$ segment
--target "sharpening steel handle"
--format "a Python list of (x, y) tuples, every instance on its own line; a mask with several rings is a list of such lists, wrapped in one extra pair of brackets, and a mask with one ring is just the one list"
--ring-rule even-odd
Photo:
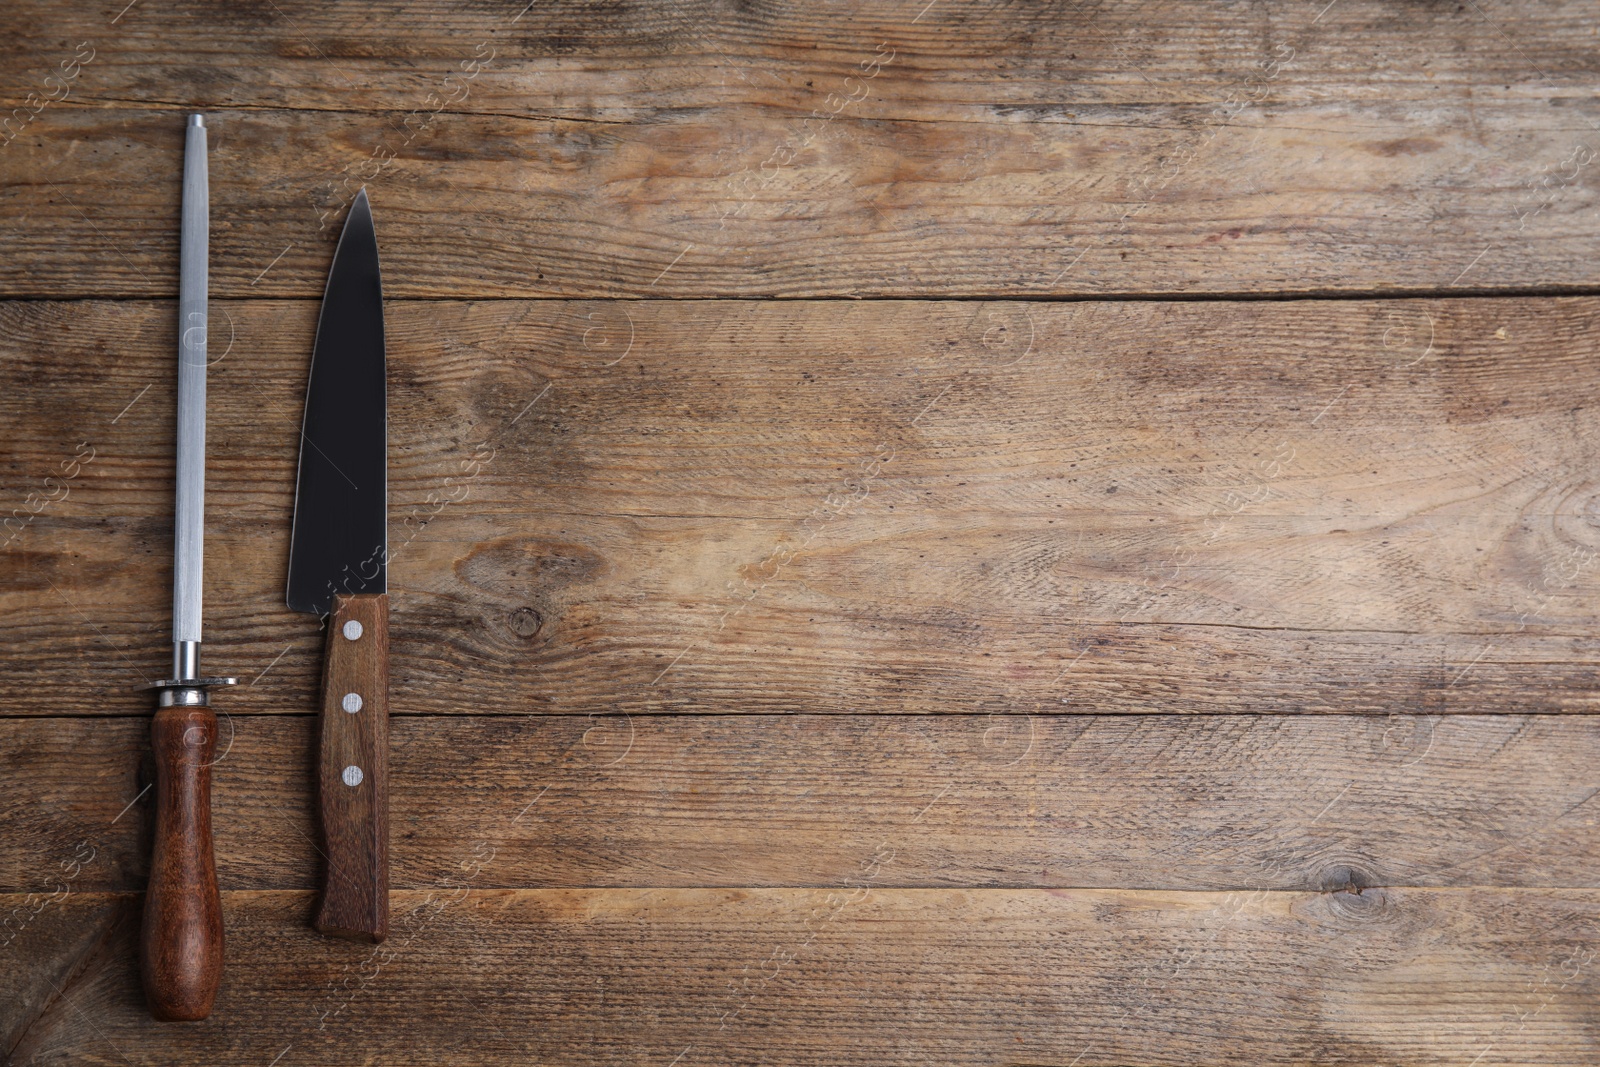
[(383, 941), (388, 929), (388, 826), (387, 793), (388, 730), (388, 607), (386, 594), (336, 595), (328, 625), (320, 721), (318, 768), (320, 807), (327, 866), (325, 888), (315, 921), (316, 928), (325, 934), (373, 942)]
[(217, 727), (215, 715), (207, 706), (175, 706), (158, 709), (152, 721), (156, 803), (154, 850), (142, 924), (141, 972), (149, 1008), (155, 1019), (166, 1021), (191, 1021), (205, 1019), (212, 1009), (223, 970), (223, 926), (213, 850), (210, 803), (211, 765), (215, 750)]

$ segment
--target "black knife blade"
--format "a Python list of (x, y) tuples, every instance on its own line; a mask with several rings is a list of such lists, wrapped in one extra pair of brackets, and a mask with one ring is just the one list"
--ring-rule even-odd
[(381, 281), (376, 234), (365, 189), (355, 198), (338, 245), (328, 279), (316, 337), (305, 408), (291, 546), (287, 599), (291, 609), (323, 615), (330, 610), (334, 594), (386, 593), (387, 514), (385, 348)]

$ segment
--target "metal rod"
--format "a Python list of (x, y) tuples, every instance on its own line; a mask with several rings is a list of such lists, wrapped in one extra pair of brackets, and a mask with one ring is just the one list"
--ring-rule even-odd
[(202, 114), (190, 115), (186, 135), (180, 251), (179, 362), (177, 401), (177, 457), (173, 615), (173, 639), (176, 644), (201, 640), (207, 351), (206, 347), (209, 215), (206, 129)]

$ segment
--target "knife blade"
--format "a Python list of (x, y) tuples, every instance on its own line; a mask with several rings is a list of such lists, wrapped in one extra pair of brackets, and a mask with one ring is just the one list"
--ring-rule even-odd
[(313, 925), (326, 934), (377, 942), (386, 937), (388, 917), (387, 802), (388, 694), (387, 514), (385, 349), (381, 279), (375, 228), (364, 188), (352, 203), (330, 268), (313, 351), (302, 429), (286, 598), (289, 608), (322, 616), (326, 622), (324, 671), (319, 716), (318, 792), (327, 867), (324, 890)]
[(223, 931), (210, 818), (210, 770), (216, 742), (216, 718), (209, 705), (210, 687), (236, 684), (232, 677), (203, 677), (200, 672), (203, 561), (207, 345), (206, 340), (209, 206), (206, 132), (203, 116), (196, 114), (187, 123), (181, 216), (173, 614), (173, 676), (140, 688), (158, 690), (158, 709), (152, 721), (156, 809), (154, 843), (141, 932), (141, 976), (152, 1016), (169, 1021), (206, 1019), (214, 1005), (223, 967)]

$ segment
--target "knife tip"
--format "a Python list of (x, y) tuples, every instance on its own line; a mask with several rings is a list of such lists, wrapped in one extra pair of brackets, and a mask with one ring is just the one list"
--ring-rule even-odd
[(194, 127), (205, 128), (205, 123), (203, 114), (196, 113), (189, 116), (188, 125)]

